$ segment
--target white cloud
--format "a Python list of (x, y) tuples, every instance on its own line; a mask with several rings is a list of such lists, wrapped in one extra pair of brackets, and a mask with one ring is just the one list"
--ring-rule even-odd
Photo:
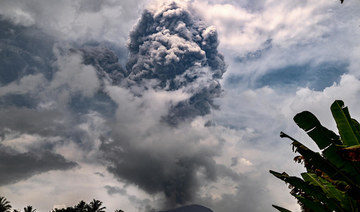
[(23, 77), (18, 81), (15, 81), (9, 84), (0, 87), (0, 96), (2, 96), (10, 94), (25, 94), (30, 93), (32, 94), (40, 92), (47, 82), (43, 76), (42, 74), (37, 74), (35, 75), (27, 75)]
[(321, 39), (321, 35), (328, 32), (328, 27), (321, 24), (330, 17), (326, 9), (335, 4), (334, 2), (322, 1), (301, 3), (297, 2), (266, 1), (263, 10), (253, 11), (247, 8), (243, 8), (229, 3), (222, 4), (216, 3), (208, 3), (208, 1), (196, 1), (195, 6), (208, 22), (213, 23), (217, 28), (222, 42), (222, 46), (240, 51), (253, 51), (259, 48), (261, 44), (268, 39), (272, 39), (275, 44), (285, 47), (296, 44)]
[[(220, 49), (224, 54), (229, 67), (225, 77), (231, 74), (244, 75), (252, 80), (271, 70), (288, 66), (309, 63), (320, 64), (324, 62), (335, 61), (350, 62), (349, 71), (358, 77), (358, 52), (357, 45), (360, 41), (359, 37), (360, 29), (354, 21), (360, 18), (353, 12), (360, 5), (352, 3), (342, 5), (335, 1), (320, 1), (314, 2), (294, 1), (290, 2), (282, 1), (262, 1), (262, 6), (257, 8), (247, 7), (250, 3), (238, 3), (231, 1), (199, 1), (193, 3), (194, 7), (201, 13), (207, 22), (215, 25), (218, 30), (220, 41)], [(250, 60), (246, 57), (250, 53), (256, 56)], [(235, 58), (244, 58), (242, 62), (234, 62)]]
[(55, 93), (59, 93), (60, 98), (64, 101), (68, 101), (70, 94), (75, 94), (79, 93), (86, 97), (91, 97), (97, 92), (100, 87), (100, 83), (98, 78), (94, 67), (89, 65), (84, 65), (82, 62), (82, 57), (78, 54), (74, 54), (70, 53), (70, 54), (63, 55), (57, 54), (57, 60), (56, 65), (59, 70), (55, 74), (54, 78), (51, 82), (49, 89), (54, 91)]
[[(81, 163), (80, 167), (72, 170), (59, 172), (57, 171), (52, 171), (35, 176), (27, 180), (8, 186), (2, 187), (2, 192), (6, 194), (6, 198), (11, 201), (11, 205), (16, 209), (21, 209), (27, 205), (31, 205), (36, 209), (40, 211), (46, 211), (51, 209), (56, 205), (74, 206), (82, 200), (89, 202), (93, 200), (94, 198), (102, 201), (107, 211), (115, 211), (117, 208), (131, 212), (138, 212), (137, 207), (142, 207), (142, 205), (136, 204), (127, 196), (109, 195), (104, 187), (108, 185), (125, 186), (128, 195), (135, 195), (139, 200), (152, 198), (135, 187), (125, 185), (116, 180), (108, 173), (106, 171), (102, 165), (87, 164)], [(104, 177), (98, 176), (95, 172), (103, 173)], [(51, 194), (51, 198), (47, 197)]]
[(0, 14), (11, 20), (16, 24), (20, 24), (26, 26), (34, 25), (59, 38), (65, 40), (87, 41), (96, 40), (105, 40), (120, 44), (125, 44), (127, 35), (132, 26), (137, 19), (146, 0), (118, 1), (86, 1), (82, 0), (70, 1), (51, 1), (31, 0), (27, 1), (17, 0), (6, 0), (0, 2)]
[(349, 107), (351, 115), (356, 119), (360, 121), (360, 111), (358, 107), (358, 101), (357, 101), (360, 96), (360, 81), (355, 77), (351, 75), (343, 75), (339, 83), (334, 83), (333, 86), (326, 88), (322, 91), (313, 91), (307, 88), (303, 88), (299, 89), (293, 97), (287, 100), (287, 103), (284, 108), (287, 108), (294, 112), (296, 111), (300, 112), (303, 110), (307, 110), (312, 112), (319, 117), (320, 120), (323, 120), (324, 124), (325, 125), (336, 131), (335, 124), (332, 117), (330, 110), (330, 105), (336, 100), (343, 100), (345, 104)]

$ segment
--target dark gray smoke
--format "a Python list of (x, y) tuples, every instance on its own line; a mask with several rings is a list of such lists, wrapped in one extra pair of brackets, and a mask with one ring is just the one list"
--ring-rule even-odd
[(200, 184), (196, 175), (198, 170), (203, 170), (207, 180), (211, 181), (216, 180), (217, 175), (216, 170), (216, 164), (211, 153), (205, 153), (197, 152), (198, 155), (186, 156), (183, 155), (171, 157), (171, 152), (167, 155), (161, 155), (156, 152), (150, 152), (146, 151), (140, 152), (139, 149), (127, 149), (122, 153), (105, 148), (103, 149), (107, 154), (106, 158), (112, 162), (112, 164), (109, 168), (109, 171), (113, 173), (118, 177), (126, 182), (134, 183), (144, 190), (151, 194), (164, 193), (167, 199), (167, 204), (173, 206), (179, 204), (185, 204), (192, 200), (196, 195), (199, 188)]
[[(120, 85), (127, 88), (142, 87), (140, 90), (146, 89), (150, 86), (154, 89), (167, 91), (182, 90), (189, 94), (189, 98), (171, 106), (167, 115), (162, 118), (173, 127), (186, 120), (191, 120), (197, 116), (203, 116), (210, 113), (211, 109), (216, 109), (219, 107), (214, 104), (214, 99), (221, 96), (222, 90), (219, 80), (227, 69), (223, 57), (217, 50), (219, 43), (217, 33), (214, 27), (205, 25), (199, 18), (193, 15), (194, 12), (174, 2), (163, 6), (157, 10), (145, 10), (141, 18), (130, 34), (129, 49), (129, 57), (125, 70), (119, 63), (117, 55), (110, 49), (99, 46), (85, 46), (80, 49), (84, 60), (84, 64), (96, 67), (99, 78), (106, 78), (115, 85)], [(136, 88), (131, 90), (137, 91), (140, 89)], [(138, 95), (142, 94), (134, 92)]]
[(222, 91), (221, 87), (218, 81), (222, 76), (226, 68), (223, 56), (216, 50), (219, 43), (216, 30), (212, 27), (207, 26), (195, 16), (186, 8), (180, 7), (177, 3), (173, 2), (160, 8), (156, 11), (148, 10), (144, 11), (140, 20), (131, 33), (129, 46), (130, 56), (126, 67), (130, 72), (129, 81), (135, 84), (141, 84), (151, 79), (157, 80), (152, 86), (157, 89), (173, 90), (184, 89), (191, 94), (191, 97), (173, 106), (169, 112), (168, 116), (164, 118), (169, 124), (176, 125), (181, 121), (208, 114), (211, 108), (217, 108), (214, 104), (214, 98), (219, 97)]
[(73, 162), (67, 161), (63, 156), (48, 151), (38, 152), (34, 152), (18, 153), (0, 144), (0, 186), (17, 182), (28, 178), (34, 175), (38, 174), (52, 170), (67, 170), (75, 167), (77, 164)]
[[(194, 12), (173, 2), (153, 10), (145, 10), (141, 18), (130, 34), (129, 49), (129, 58), (126, 68), (128, 72), (123, 75), (125, 83), (121, 82), (125, 91), (129, 91), (131, 98), (135, 103), (129, 105), (123, 100), (118, 100), (119, 108), (117, 112), (118, 123), (114, 124), (111, 138), (103, 138), (101, 149), (105, 154), (105, 158), (110, 164), (107, 169), (116, 176), (119, 180), (136, 185), (150, 194), (164, 194), (168, 206), (182, 205), (192, 201), (198, 194), (199, 189), (205, 182), (216, 181), (220, 174), (236, 180), (239, 176), (224, 166), (218, 165), (214, 159), (221, 145), (214, 147), (198, 146), (197, 142), (202, 136), (191, 135), (191, 128), (183, 129), (178, 125), (185, 121), (209, 114), (212, 108), (217, 108), (213, 100), (221, 95), (222, 89), (219, 81), (226, 69), (223, 56), (217, 52), (218, 40), (216, 31), (213, 27), (209, 27), (193, 15)], [(147, 118), (150, 113), (143, 112), (148, 104), (157, 105), (156, 98), (149, 102), (140, 98), (148, 99), (146, 91), (151, 89), (158, 91), (165, 91), (169, 93), (173, 91), (183, 91), (188, 97), (184, 100), (170, 105), (161, 120), (148, 123), (151, 118)], [(109, 55), (106, 60), (115, 62), (116, 58)], [(91, 62), (91, 64), (97, 64), (104, 69), (100, 58), (99, 62)], [(173, 137), (177, 130), (182, 132), (180, 136)], [(132, 91), (140, 88), (138, 93)], [(121, 110), (121, 108), (129, 108), (130, 110)], [(85, 54), (85, 61), (92, 61), (87, 59)], [(123, 91), (122, 95), (128, 93)]]
[(0, 81), (0, 85), (4, 85), (16, 80), (25, 75), (43, 72), (46, 77), (51, 76), (51, 62), (53, 59), (52, 47), (54, 40), (49, 36), (34, 27), (25, 27), (12, 24), (11, 22), (6, 20), (0, 15)]
[(120, 85), (125, 78), (129, 75), (128, 71), (122, 67), (119, 63), (119, 59), (115, 52), (108, 48), (104, 47), (100, 45), (93, 46), (89, 45), (85, 45), (85, 46), (79, 49), (82, 54), (83, 58), (83, 63), (86, 65), (91, 65), (96, 68), (97, 74), (100, 79), (108, 79), (113, 84)]

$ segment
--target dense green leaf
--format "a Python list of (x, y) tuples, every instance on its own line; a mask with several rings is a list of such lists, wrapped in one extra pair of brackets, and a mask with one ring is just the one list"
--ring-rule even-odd
[(345, 173), (339, 169), (333, 164), (328, 160), (324, 158), (318, 153), (316, 153), (311, 150), (299, 142), (295, 140), (292, 144), (296, 147), (296, 151), (298, 152), (304, 157), (307, 164), (307, 168), (311, 168), (313, 170), (318, 169), (325, 173), (331, 178), (335, 180), (339, 180), (344, 181), (350, 185), (355, 187), (356, 185), (355, 180), (346, 173)]
[(323, 151), (323, 155), (338, 169), (350, 176), (357, 184), (360, 184), (360, 172), (357, 167), (353, 162), (346, 160), (341, 156), (341, 152), (344, 148), (334, 145), (332, 145)]
[(319, 212), (328, 212), (330, 211), (326, 209), (321, 203), (312, 201), (313, 200), (310, 200), (301, 196), (296, 196), (296, 197), (307, 209), (311, 209), (312, 211)]
[[(351, 118), (348, 109), (342, 101), (336, 100), (331, 107), (331, 111), (336, 122), (340, 135), (340, 137), (333, 132), (322, 126), (320, 122), (312, 113), (305, 111), (296, 115), (294, 119), (298, 126), (304, 130), (315, 142), (322, 151), (322, 155), (313, 151), (304, 145), (288, 135), (282, 132), (279, 137), (292, 139), (293, 151), (300, 153), (300, 156), (296, 157), (297, 161), (304, 162), (307, 172), (302, 174), (303, 179), (286, 174), (270, 171), (274, 176), (290, 184), (291, 194), (298, 199), (298, 201), (304, 211), (314, 211), (359, 212), (360, 196), (360, 134), (360, 124), (355, 120)], [(278, 206), (276, 208), (280, 211), (288, 211)]]
[(345, 197), (344, 192), (339, 191), (336, 187), (329, 182), (320, 177), (319, 178), (316, 174), (310, 173), (303, 173), (301, 174), (303, 178), (303, 179), (311, 185), (313, 185), (321, 188), (325, 194), (326, 195), (330, 198), (335, 199), (340, 202), (342, 203), (345, 199)]
[(323, 126), (322, 126), (320, 122), (311, 112), (307, 111), (303, 111), (303, 112), (297, 114), (294, 118), (294, 120), (299, 127), (301, 128), (313, 139), (320, 149), (323, 149), (330, 145), (334, 143), (337, 144), (341, 144), (340, 139), (339, 141), (339, 136), (334, 133), (333, 131), (329, 130)]
[(334, 118), (336, 122), (341, 138), (345, 146), (351, 146), (360, 144), (359, 142), (360, 138), (360, 135), (356, 135), (356, 129), (353, 125), (353, 120), (352, 120), (348, 111), (348, 108), (344, 106), (344, 102), (340, 100), (336, 100), (331, 106), (331, 111)]
[(294, 117), (294, 121), (295, 121), (297, 125), (305, 131), (307, 132), (311, 130), (312, 129), (317, 126), (321, 126), (321, 125), (320, 121), (310, 112), (308, 111), (304, 111), (300, 113), (299, 113)]
[(355, 130), (353, 131), (358, 135), (360, 135), (360, 124), (357, 120), (353, 119), (350, 120), (352, 120), (352, 124)]
[(310, 172), (321, 171), (330, 178), (335, 181), (342, 181), (346, 186), (350, 186), (349, 194), (355, 199), (360, 199), (360, 187), (359, 189), (356, 179), (360, 176), (356, 175), (358, 177), (354, 179), (354, 175), (350, 175), (343, 171), (338, 168), (328, 160), (320, 155), (319, 153), (314, 152), (293, 138), (282, 132), (281, 133), (281, 137), (286, 137), (292, 140), (292, 143), (296, 151), (302, 155), (305, 160), (306, 167)]
[(287, 175), (289, 174), (283, 173), (281, 174), (270, 170), (270, 173), (274, 175), (276, 177), (280, 179), (294, 187), (294, 188), (299, 189), (303, 192), (305, 192), (307, 195), (312, 197), (324, 203), (330, 210), (343, 211), (339, 203), (328, 198), (322, 190), (321, 188), (313, 186), (301, 179), (297, 177), (291, 176)]

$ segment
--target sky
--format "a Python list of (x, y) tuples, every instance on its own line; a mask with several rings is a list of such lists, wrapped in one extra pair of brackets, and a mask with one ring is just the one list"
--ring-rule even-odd
[(219, 212), (276, 211), (270, 205), (275, 204), (296, 211), (300, 211), (295, 199), (290, 195), (287, 186), (269, 173), (269, 169), (298, 176), (305, 169), (292, 160), (297, 155), (292, 152), (290, 141), (279, 137), (282, 130), (315, 150), (316, 146), (292, 120), (297, 113), (307, 110), (315, 114), (323, 125), (337, 132), (329, 107), (337, 99), (344, 100), (354, 118), (360, 120), (360, 109), (357, 105), (360, 94), (360, 1), (347, 0), (342, 4), (336, 0), (251, 0), (178, 0), (174, 1), (154, 0), (78, 0), (73, 1), (1, 0), (0, 8), (0, 196), (5, 196), (16, 210), (31, 205), (39, 211), (49, 211), (53, 208), (72, 206), (81, 201), (101, 200), (109, 212), (119, 209), (129, 212), (146, 212), (164, 210), (190, 204), (200, 204)]

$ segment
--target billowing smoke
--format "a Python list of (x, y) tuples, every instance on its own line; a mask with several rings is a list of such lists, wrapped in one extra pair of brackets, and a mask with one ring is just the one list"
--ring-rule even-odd
[[(214, 139), (215, 144), (199, 144), (200, 140), (205, 138), (209, 129), (203, 126), (203, 132), (191, 128), (190, 121), (210, 113), (212, 108), (217, 108), (213, 100), (220, 96), (222, 91), (219, 81), (225, 71), (226, 66), (222, 55), (217, 52), (218, 40), (216, 30), (212, 27), (206, 26), (201, 20), (194, 16), (194, 12), (186, 5), (180, 5), (174, 2), (160, 6), (155, 10), (149, 9), (144, 11), (141, 18), (130, 34), (129, 49), (129, 58), (126, 66), (127, 72), (121, 69), (121, 81), (118, 86), (113, 85), (106, 88), (109, 95), (118, 105), (116, 120), (112, 125), (112, 134), (108, 137), (103, 137), (101, 149), (104, 153), (105, 160), (109, 163), (108, 170), (112, 173), (121, 181), (135, 185), (151, 194), (164, 194), (167, 206), (181, 205), (189, 202), (198, 195), (199, 190), (205, 182), (216, 181), (221, 174), (233, 179), (240, 177), (224, 166), (217, 164), (213, 157), (218, 155), (221, 148), (221, 142)], [(109, 73), (106, 67), (115, 62), (116, 58), (111, 53), (101, 54), (101, 58), (94, 61), (92, 56), (85, 52), (85, 62), (95, 65)]]
[[(8, 43), (0, 41), (0, 45), (14, 46), (5, 54), (12, 56), (12, 63), (21, 67), (4, 66), (7, 72), (0, 76), (7, 76), (13, 68), (17, 70), (9, 79), (1, 81), (0, 104), (3, 115), (0, 119), (0, 126), (10, 131), (0, 131), (4, 135), (0, 145), (8, 145), (9, 152), (3, 151), (3, 160), (7, 163), (14, 164), (14, 170), (0, 180), (0, 185), (12, 183), (11, 176), (17, 174), (21, 168), (16, 161), (22, 161), (29, 166), (14, 182), (51, 170), (67, 170), (83, 164), (101, 160), (101, 164), (106, 164), (107, 169), (119, 181), (134, 185), (152, 195), (169, 207), (186, 204), (199, 197), (199, 192), (208, 182), (214, 182), (223, 177), (238, 180), (239, 176), (230, 169), (217, 163), (215, 157), (219, 156), (223, 145), (220, 138), (211, 134), (211, 126), (205, 126), (208, 120), (205, 116), (218, 107), (213, 102), (223, 93), (219, 82), (226, 68), (223, 56), (217, 51), (218, 41), (216, 29), (203, 23), (189, 5), (171, 3), (143, 11), (142, 16), (131, 32), (128, 47), (128, 60), (125, 66), (125, 57), (107, 46), (99, 44), (73, 44), (58, 42), (54, 43), (50, 38), (46, 47), (47, 63), (43, 63), (41, 54), (34, 54), (37, 45), (27, 47), (29, 54), (16, 54), (21, 42)], [(19, 144), (10, 141), (10, 133), (21, 136), (26, 135), (31, 138), (28, 145), (22, 149), (18, 149)], [(76, 146), (76, 153), (68, 154), (67, 145)], [(36, 155), (32, 153), (41, 149), (46, 150)], [(30, 36), (21, 39), (29, 43)], [(27, 55), (37, 55), (40, 57), (27, 57)], [(24, 61), (23, 65), (16, 61)]]
[(106, 79), (113, 84), (120, 85), (125, 78), (129, 75), (128, 71), (122, 67), (119, 63), (119, 59), (115, 52), (108, 48), (104, 47), (100, 45), (90, 46), (91, 45), (86, 45), (79, 50), (82, 54), (83, 58), (83, 63), (86, 65), (91, 65), (96, 68), (97, 74), (100, 79)]
[(216, 29), (212, 26), (207, 26), (197, 17), (193, 15), (194, 11), (186, 5), (180, 5), (173, 2), (153, 10), (149, 9), (144, 11), (141, 18), (130, 34), (129, 46), (129, 57), (125, 69), (118, 63), (119, 59), (112, 50), (100, 46), (85, 46), (80, 49), (84, 60), (84, 64), (96, 67), (98, 76), (109, 80), (113, 84), (128, 88), (136, 95), (142, 95), (141, 92), (151, 87), (152, 89), (170, 91), (180, 90), (189, 94), (187, 98), (170, 107), (168, 113), (164, 115), (163, 120), (174, 127), (185, 120), (191, 120), (198, 116), (203, 116), (210, 113), (211, 109), (219, 108), (214, 103), (214, 99), (221, 96), (222, 90), (219, 81), (226, 69), (224, 58), (217, 50), (219, 43)]
[(165, 119), (169, 123), (175, 125), (183, 120), (192, 118), (199, 115), (202, 116), (208, 114), (211, 108), (217, 108), (213, 101), (215, 97), (219, 97), (221, 93), (221, 87), (218, 81), (222, 76), (226, 68), (223, 57), (217, 50), (218, 42), (217, 32), (213, 26), (209, 27), (192, 14), (195, 12), (185, 6), (181, 7), (174, 2), (163, 6), (155, 10), (145, 10), (140, 20), (131, 33), (129, 47), (130, 54), (127, 68), (130, 72), (129, 79), (130, 82), (138, 85), (150, 80), (157, 80), (151, 85), (156, 89), (164, 89), (170, 91), (184, 89), (187, 93), (191, 94), (189, 98), (175, 105), (173, 105)]
[(63, 156), (47, 151), (33, 152), (19, 153), (7, 147), (0, 144), (0, 172), (2, 173), (0, 177), (0, 186), (17, 182), (28, 178), (36, 174), (53, 170), (67, 170), (76, 167), (77, 165), (76, 163), (66, 160)]

